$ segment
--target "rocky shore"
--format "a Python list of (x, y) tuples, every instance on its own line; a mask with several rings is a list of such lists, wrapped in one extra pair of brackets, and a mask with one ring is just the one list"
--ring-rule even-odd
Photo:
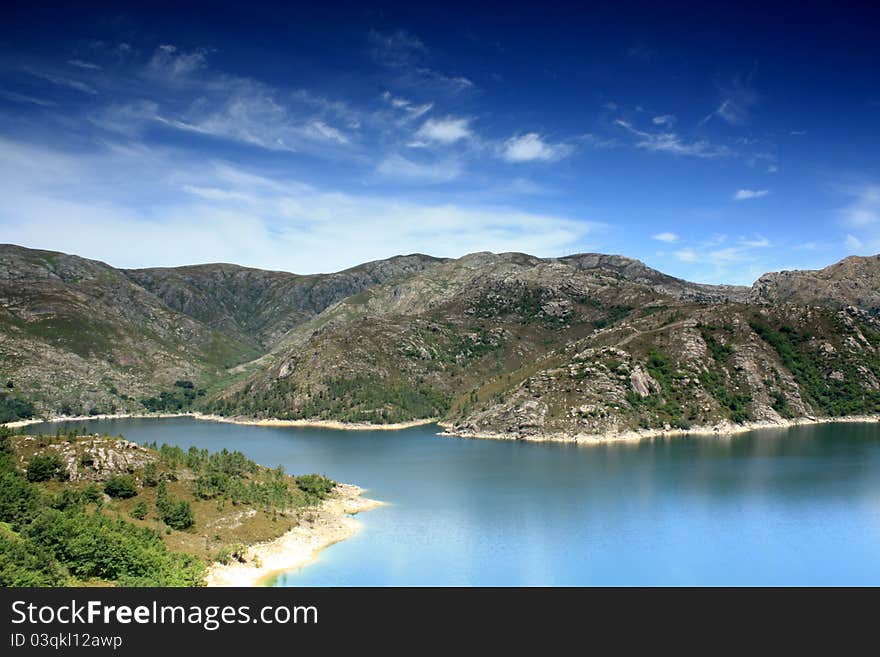
[(442, 422), (437, 423), (445, 430), (440, 435), (463, 438), (499, 440), (519, 440), (533, 442), (560, 442), (582, 444), (599, 444), (617, 442), (637, 442), (641, 440), (664, 437), (697, 436), (729, 436), (764, 429), (783, 429), (796, 426), (833, 423), (869, 423), (880, 422), (880, 415), (854, 415), (839, 417), (807, 417), (769, 421), (753, 421), (737, 424), (730, 422), (723, 422), (710, 426), (693, 427), (689, 429), (664, 428), (660, 429), (644, 429), (594, 434), (579, 434), (563, 432), (531, 433), (475, 431), (468, 429), (457, 428), (450, 423)]

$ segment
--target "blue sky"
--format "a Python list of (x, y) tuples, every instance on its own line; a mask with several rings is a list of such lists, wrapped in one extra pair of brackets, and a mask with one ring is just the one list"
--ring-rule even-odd
[(627, 254), (674, 275), (705, 282), (750, 283), (764, 271), (825, 266), (847, 255), (880, 252), (880, 22), (866, 10), (820, 2), (774, 9), (766, 3), (707, 4), (705, 9), (665, 3), (499, 5), (450, 4), (416, 7), (360, 3), (309, 5), (235, 2), (144, 6), (4, 4), (0, 34), (0, 241), (81, 254), (126, 267), (221, 261), (305, 273), (334, 270), (399, 253), (421, 252), (452, 257), (475, 251), (522, 251), (545, 257), (587, 251)]

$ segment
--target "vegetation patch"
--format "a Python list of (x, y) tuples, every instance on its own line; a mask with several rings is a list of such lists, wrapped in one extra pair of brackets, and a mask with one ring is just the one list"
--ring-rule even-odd
[(154, 445), (150, 462), (132, 472), (114, 472), (100, 485), (92, 481), (74, 481), (59, 476), (63, 463), (55, 452), (58, 445), (99, 444), (110, 450), (121, 438), (67, 435), (20, 438), (0, 427), (0, 586), (43, 586), (105, 584), (132, 586), (196, 586), (204, 583), (205, 563), (221, 551), (233, 556), (244, 551), (239, 546), (276, 538), (298, 522), (296, 514), (327, 497), (336, 483), (320, 475), (287, 476), (281, 468), (269, 469), (257, 465), (238, 452), (210, 453), (204, 450)]
[[(861, 385), (863, 377), (856, 364), (839, 356), (834, 363), (834, 369), (840, 373), (840, 377), (832, 378), (821, 357), (812, 345), (812, 335), (807, 332), (800, 332), (784, 323), (775, 328), (756, 317), (750, 323), (751, 328), (766, 342), (773, 347), (783, 364), (791, 373), (802, 391), (802, 397), (819, 412), (832, 417), (880, 412), (880, 391), (867, 388)], [(880, 368), (873, 358), (866, 361), (876, 375)]]
[(59, 454), (55, 453), (48, 453), (34, 455), (27, 464), (26, 473), (27, 480), (30, 482), (43, 482), (53, 479), (65, 480), (68, 476), (67, 470), (64, 462)]
[(602, 329), (614, 324), (630, 315), (634, 310), (631, 306), (623, 305), (613, 305), (607, 308), (607, 315), (597, 320), (593, 321), (593, 327), (598, 330)]
[(104, 488), (104, 492), (112, 498), (126, 499), (136, 496), (138, 492), (136, 483), (134, 479), (131, 475), (113, 475), (107, 481)]
[(192, 409), (194, 404), (198, 398), (204, 397), (206, 393), (205, 389), (195, 387), (191, 381), (185, 380), (178, 380), (171, 391), (163, 391), (157, 396), (143, 399), (141, 404), (151, 412), (164, 412), (173, 413)]
[(29, 401), (23, 399), (16, 395), (4, 392), (0, 392), (0, 424), (25, 419), (30, 419), (34, 417), (35, 413), (34, 405)]

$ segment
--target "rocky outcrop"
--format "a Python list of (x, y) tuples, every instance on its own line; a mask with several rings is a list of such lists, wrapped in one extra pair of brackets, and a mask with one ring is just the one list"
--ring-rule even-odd
[(630, 385), (636, 394), (643, 398), (660, 391), (658, 384), (640, 366), (636, 366), (632, 371), (629, 378)]
[(836, 307), (854, 306), (875, 313), (880, 309), (880, 255), (866, 257), (852, 256), (821, 270), (811, 271), (784, 271), (765, 274), (754, 283), (749, 295), (749, 301), (755, 303), (787, 303), (803, 305), (830, 305)]
[(39, 446), (40, 438), (29, 436), (20, 439), (23, 451), (45, 454), (51, 452), (59, 454), (65, 466), (68, 479), (72, 481), (107, 481), (111, 476), (130, 474), (141, 470), (146, 464), (158, 460), (154, 452), (131, 441), (119, 438), (92, 436), (79, 437), (68, 442), (55, 442), (44, 447)]

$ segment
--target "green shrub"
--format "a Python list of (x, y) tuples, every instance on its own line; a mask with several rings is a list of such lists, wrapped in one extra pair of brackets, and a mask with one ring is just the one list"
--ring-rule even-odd
[(109, 478), (104, 487), (104, 492), (111, 497), (125, 499), (133, 497), (137, 494), (137, 486), (134, 478), (130, 475), (114, 475)]
[(67, 578), (62, 569), (47, 550), (32, 541), (20, 538), (7, 530), (0, 528), (0, 587), (45, 587), (62, 586), (67, 583)]
[(48, 481), (54, 477), (60, 480), (66, 479), (68, 475), (64, 462), (59, 454), (55, 453), (50, 453), (46, 454), (38, 454), (33, 456), (28, 463), (26, 470), (26, 475), (29, 482), (37, 482)]
[(102, 499), (101, 489), (95, 484), (90, 484), (80, 492), (81, 499), (86, 503), (99, 503)]
[(156, 532), (150, 528), (140, 527), (121, 519), (113, 519), (98, 512), (90, 514), (78, 511), (62, 512), (50, 509), (40, 514), (24, 532), (25, 536), (42, 547), (68, 568), (71, 574), (81, 579), (101, 579), (129, 586), (195, 586), (203, 583), (204, 565), (199, 559), (190, 555), (169, 552)]
[(143, 474), (143, 485), (149, 487), (154, 487), (158, 485), (158, 476), (156, 463), (151, 461), (145, 464)]
[(194, 524), (194, 515), (191, 505), (186, 501), (166, 501), (161, 510), (162, 518), (166, 525), (174, 529), (182, 531), (191, 528)]
[(0, 455), (9, 456), (13, 454), (12, 439), (13, 431), (8, 427), (0, 425)]
[(160, 481), (157, 491), (157, 499), (156, 506), (161, 518), (170, 529), (184, 530), (194, 526), (194, 515), (191, 507), (189, 503), (185, 501), (178, 501), (174, 500), (168, 496), (165, 481)]
[(707, 327), (701, 327), (701, 334), (710, 352), (717, 363), (722, 365), (727, 362), (734, 351), (733, 347), (728, 344), (723, 344), (716, 339)]
[(131, 512), (131, 516), (139, 520), (143, 520), (146, 516), (148, 511), (147, 503), (142, 500), (141, 499), (134, 507)]
[(13, 470), (0, 473), (0, 522), (10, 523), (15, 530), (28, 523), (39, 511), (43, 502), (38, 489), (27, 482), (24, 476)]
[(35, 409), (32, 403), (10, 394), (2, 393), (0, 396), (0, 423), (10, 422), (22, 419), (29, 419), (34, 417)]
[(246, 562), (245, 554), (246, 548), (240, 544), (234, 544), (232, 545), (226, 546), (219, 550), (215, 558), (216, 561), (224, 565), (226, 565), (233, 561), (244, 563)]
[(297, 487), (307, 495), (307, 496), (321, 500), (325, 499), (336, 485), (336, 482), (322, 475), (315, 474), (299, 475), (295, 479)]

